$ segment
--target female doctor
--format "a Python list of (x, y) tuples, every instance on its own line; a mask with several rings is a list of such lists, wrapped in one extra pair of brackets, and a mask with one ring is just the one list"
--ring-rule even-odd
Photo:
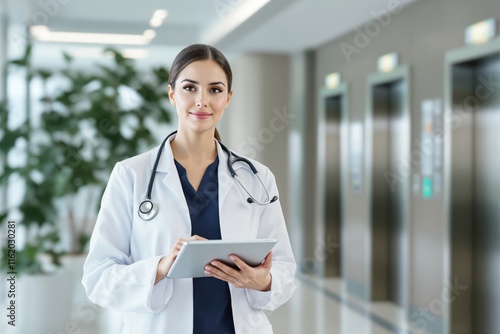
[[(178, 130), (159, 147), (116, 164), (104, 193), (95, 228), (91, 239), (82, 282), (91, 301), (103, 307), (124, 312), (124, 334), (178, 334), (273, 333), (272, 326), (262, 310), (274, 310), (290, 298), (295, 288), (294, 279), (296, 267), (279, 201), (274, 177), (267, 167), (248, 158), (250, 164), (240, 161), (228, 164), (235, 156), (221, 145), (216, 127), (231, 99), (232, 72), (228, 62), (220, 51), (211, 46), (197, 44), (186, 47), (178, 54), (171, 67), (168, 89), (170, 102), (175, 106), (178, 117)], [(236, 256), (230, 256), (239, 271), (216, 260), (205, 267), (206, 278), (172, 279), (166, 277), (184, 241), (196, 239), (250, 239), (278, 239), (277, 243), (259, 267), (251, 267)], [(255, 166), (259, 176), (252, 173), (249, 164)], [(231, 173), (231, 167), (237, 174), (237, 181)]]

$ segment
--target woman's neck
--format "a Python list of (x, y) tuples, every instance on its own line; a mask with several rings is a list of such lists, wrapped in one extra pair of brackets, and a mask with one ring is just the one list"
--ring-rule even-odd
[(176, 160), (188, 161), (196, 162), (213, 161), (217, 155), (217, 149), (214, 140), (213, 132), (209, 131), (201, 133), (182, 131), (180, 128), (171, 144), (173, 155)]

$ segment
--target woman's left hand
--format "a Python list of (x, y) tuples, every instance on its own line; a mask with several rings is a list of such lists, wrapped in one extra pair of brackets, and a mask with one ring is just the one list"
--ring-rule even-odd
[(229, 283), (238, 288), (243, 288), (261, 291), (269, 291), (271, 288), (272, 276), (269, 274), (272, 266), (272, 252), (269, 253), (261, 264), (256, 267), (250, 267), (242, 260), (235, 255), (231, 255), (230, 258), (240, 270), (235, 269), (219, 261), (215, 260), (205, 267), (205, 272), (206, 274)]

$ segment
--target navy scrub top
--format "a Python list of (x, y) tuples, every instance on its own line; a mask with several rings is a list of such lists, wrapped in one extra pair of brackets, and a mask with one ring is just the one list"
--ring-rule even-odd
[[(175, 160), (175, 163), (189, 210), (192, 228), (192, 235), (198, 235), (208, 239), (221, 239), (218, 196), (218, 167), (219, 161), (217, 156), (215, 161), (207, 167), (197, 191), (193, 187), (188, 180), (186, 171), (184, 167)], [(228, 283), (212, 277), (206, 277), (202, 278), (193, 278), (193, 289), (194, 321), (193, 334), (211, 334), (216, 333), (235, 334), (231, 303), (231, 298)]]

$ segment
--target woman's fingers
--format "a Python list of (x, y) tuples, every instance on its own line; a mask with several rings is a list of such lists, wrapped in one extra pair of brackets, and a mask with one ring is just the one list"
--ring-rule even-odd
[(171, 266), (175, 260), (179, 253), (184, 243), (189, 240), (208, 240), (198, 235), (193, 235), (193, 236), (186, 238), (181, 238), (177, 239), (177, 240), (167, 256), (164, 269), (165, 269), (167, 273), (169, 271)]
[(205, 238), (197, 235), (194, 235), (190, 238), (188, 239), (193, 240), (209, 240)]
[(266, 257), (261, 265), (261, 266), (270, 270), (272, 266), (272, 261), (273, 255), (271, 250)]
[(270, 271), (272, 266), (272, 253), (269, 253), (266, 257), (262, 264), (254, 268), (247, 265), (244, 261), (233, 255), (229, 258), (236, 264), (240, 270), (235, 269), (219, 261), (213, 261), (205, 267), (205, 273), (210, 276), (220, 279), (229, 283), (238, 288), (246, 288), (263, 291), (267, 291), (270, 289), (271, 281)]
[(249, 272), (247, 271), (253, 268), (249, 266), (245, 263), (245, 262), (238, 257), (234, 255), (231, 255), (230, 257), (231, 261), (233, 261), (237, 267), (241, 270), (245, 272)]

